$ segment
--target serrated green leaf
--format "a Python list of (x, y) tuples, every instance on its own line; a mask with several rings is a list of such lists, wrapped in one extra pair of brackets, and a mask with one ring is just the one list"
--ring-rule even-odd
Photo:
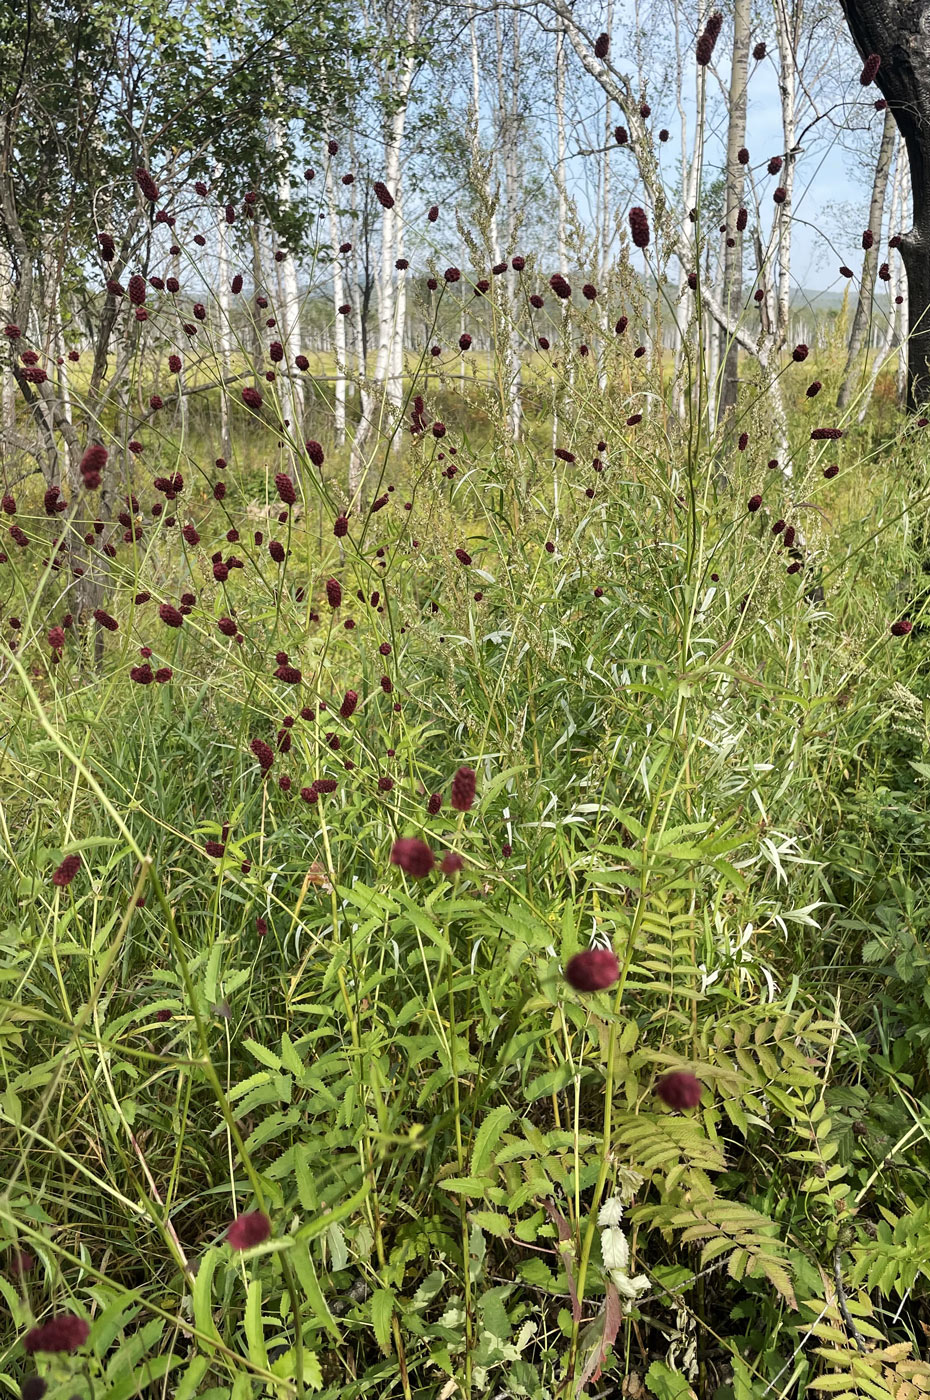
[(306, 1068), (290, 1037), (285, 1033), (281, 1039), (281, 1057), (284, 1066), (298, 1081)]
[(393, 1290), (380, 1287), (373, 1292), (371, 1302), (371, 1316), (377, 1342), (384, 1355), (390, 1355), (392, 1349), (391, 1338), (391, 1326), (394, 1309), (395, 1296)]
[(210, 1364), (209, 1358), (201, 1355), (194, 1358), (189, 1364), (179, 1382), (173, 1400), (193, 1400), (194, 1395)]
[(242, 1043), (252, 1056), (268, 1067), (280, 1072), (283, 1068), (282, 1059), (273, 1051), (251, 1038), (245, 1038)]
[(342, 1344), (343, 1338), (324, 1296), (309, 1249), (298, 1247), (290, 1255), (305, 1298), (315, 1316), (326, 1327), (338, 1344)]
[(505, 1238), (509, 1236), (512, 1230), (511, 1222), (508, 1216), (497, 1212), (485, 1210), (476, 1210), (469, 1213), (471, 1218), (482, 1230), (486, 1230), (499, 1238)]
[(441, 1189), (471, 1197), (484, 1198), (488, 1187), (488, 1181), (479, 1178), (466, 1177), (462, 1178), (446, 1178), (436, 1183)]
[(244, 1325), (249, 1349), (249, 1358), (256, 1365), (267, 1370), (268, 1360), (262, 1318), (262, 1284), (260, 1278), (252, 1278), (248, 1288)]
[(221, 1258), (221, 1250), (216, 1247), (210, 1247), (200, 1263), (192, 1289), (192, 1299), (195, 1325), (200, 1332), (217, 1341), (221, 1340), (213, 1319), (212, 1306), (212, 1286), (214, 1274)]
[(433, 1270), (419, 1286), (413, 1298), (413, 1306), (419, 1308), (426, 1306), (441, 1292), (445, 1282), (445, 1276), (441, 1270)]
[(564, 1063), (534, 1078), (527, 1086), (525, 1093), (525, 1097), (528, 1102), (532, 1102), (542, 1097), (559, 1092), (572, 1082), (575, 1076), (576, 1070), (569, 1062)]
[(514, 1117), (513, 1111), (504, 1104), (492, 1110), (481, 1123), (475, 1136), (470, 1165), (470, 1174), (473, 1178), (483, 1172), (490, 1164), (500, 1138)]

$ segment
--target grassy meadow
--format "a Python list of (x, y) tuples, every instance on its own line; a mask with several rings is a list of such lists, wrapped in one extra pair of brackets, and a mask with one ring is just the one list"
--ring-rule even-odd
[[(280, 387), (236, 361), (263, 401), (247, 408), (238, 385), (192, 397), (185, 430), (172, 404), (127, 427), (167, 375), (140, 357), (126, 414), (82, 421), (83, 362), (72, 380), (78, 430), (110, 453), (102, 491), (62, 484), (63, 513), (27, 461), (6, 460), (0, 572), (0, 1294), (0, 1395), (191, 1400), (612, 1396), (730, 1400), (832, 1396), (903, 1400), (930, 1392), (929, 684), (922, 624), (928, 431), (893, 410), (836, 417), (837, 358), (831, 347), (777, 367), (789, 413), (789, 454), (776, 465), (768, 389), (748, 367), (736, 419), (711, 430), (702, 365), (683, 369), (684, 417), (671, 407), (672, 365), (634, 356), (645, 325), (576, 355), (591, 309), (574, 305), (557, 327), (566, 351), (527, 361), (521, 434), (511, 433), (500, 350), (445, 354), (425, 384), (423, 362), (409, 361), (399, 420), (369, 440), (362, 493), (349, 496), (347, 451), (333, 431), (331, 363), (312, 362), (302, 433), (286, 430)], [(617, 968), (606, 986), (574, 986), (565, 965), (591, 947), (612, 951)], [(88, 1323), (48, 1350), (33, 1329), (65, 1316)], [(232, 455), (218, 467), (220, 392), (228, 393)], [(463, 767), (476, 775), (472, 802), (452, 783)]]

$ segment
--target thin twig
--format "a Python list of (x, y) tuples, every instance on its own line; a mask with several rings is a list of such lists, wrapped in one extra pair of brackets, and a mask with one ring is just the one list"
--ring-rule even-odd
[(841, 1250), (839, 1244), (834, 1248), (833, 1255), (834, 1276), (837, 1293), (837, 1302), (845, 1325), (849, 1333), (855, 1341), (860, 1352), (864, 1352), (868, 1349), (865, 1340), (857, 1328), (849, 1310), (842, 1277), (841, 1264)]

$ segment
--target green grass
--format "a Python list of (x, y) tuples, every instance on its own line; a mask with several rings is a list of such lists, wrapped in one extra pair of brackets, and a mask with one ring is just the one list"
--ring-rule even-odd
[[(329, 452), (322, 474), (300, 461), (301, 508), (279, 525), (273, 475), (288, 464), (274, 429), (237, 414), (226, 499), (215, 501), (206, 410), (185, 445), (153, 426), (136, 482), (146, 527), (102, 572), (102, 605), (119, 620), (95, 665), (92, 627), (74, 624), (54, 665), (46, 635), (75, 597), (41, 561), (53, 526), (24, 492), (17, 518), (34, 542), (5, 564), (0, 692), (1, 1232), (37, 1261), (28, 1274), (5, 1269), (0, 1395), (34, 1370), (21, 1345), (31, 1322), (68, 1310), (93, 1322), (79, 1357), (37, 1358), (55, 1396), (557, 1396), (644, 1376), (649, 1395), (708, 1397), (898, 1395), (919, 1361), (928, 1314), (927, 686), (922, 637), (891, 637), (918, 575), (914, 541), (927, 501), (911, 430), (878, 442), (868, 427), (827, 453), (808, 441), (813, 409), (793, 405), (794, 480), (769, 471), (764, 400), (752, 410), (750, 447), (721, 463), (711, 442), (686, 443), (660, 407), (627, 430), (631, 347), (613, 348), (607, 394), (588, 365), (542, 389), (521, 445), (510, 441), (494, 394), (449, 384), (429, 401), (448, 436), (374, 450), (369, 489), (397, 488), (376, 514), (355, 508), (343, 542), (330, 529), (346, 498), (342, 456)], [(595, 937), (615, 949), (622, 975), (610, 992), (572, 992), (560, 969)], [(402, 834), (465, 857), (461, 875), (410, 880), (389, 859)], [(233, 1215), (254, 1209), (271, 1217), (272, 1239), (243, 1256), (223, 1242)], [(654, 1093), (657, 1078), (678, 1068), (699, 1077), (701, 1106), (675, 1114)], [(477, 769), (478, 801), (466, 814), (449, 808), (449, 780), (461, 764)], [(782, 516), (804, 531), (803, 568), (793, 576), (771, 522)], [(151, 474), (177, 467), (186, 489), (153, 520)], [(620, 1200), (630, 1265), (621, 1272), (599, 1209)], [(168, 683), (132, 684), (142, 645), (174, 673)], [(164, 626), (155, 611), (190, 589), (197, 602), (179, 630)], [(290, 738), (265, 778), (248, 745)], [(63, 856), (79, 851), (82, 868), (65, 889), (50, 881)], [(552, 461), (550, 411), (557, 400), (560, 441), (578, 460)], [(244, 559), (223, 584), (212, 578), (213, 551)], [(278, 650), (303, 672), (300, 687), (274, 679)], [(298, 791), (323, 776), (339, 787), (309, 804)], [(201, 535), (193, 546), (164, 521), (170, 510)], [(215, 621), (234, 614), (244, 641), (223, 637)], [(350, 720), (337, 714), (348, 687), (361, 697)], [(290, 550), (285, 567), (268, 558), (272, 536)], [(344, 588), (338, 612), (325, 599), (329, 576)]]

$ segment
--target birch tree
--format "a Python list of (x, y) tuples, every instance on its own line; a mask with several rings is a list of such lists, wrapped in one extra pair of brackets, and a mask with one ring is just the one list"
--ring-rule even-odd
[(891, 111), (886, 108), (873, 179), (867, 227), (864, 238), (867, 245), (864, 250), (858, 297), (848, 344), (847, 358), (837, 400), (837, 407), (843, 410), (847, 406), (854, 391), (856, 368), (864, 345), (868, 351), (869, 333), (872, 322), (874, 296), (887, 191), (897, 129)]
[[(742, 310), (742, 235), (745, 224), (744, 202), (746, 127), (750, 32), (750, 0), (734, 0), (728, 111), (728, 128), (726, 157), (725, 236), (723, 264), (722, 300), (728, 319), (738, 319)], [(718, 413), (721, 418), (736, 407), (739, 381), (739, 346), (721, 327), (720, 334), (720, 354), (723, 361)]]
[(346, 332), (346, 319), (338, 309), (345, 304), (346, 296), (343, 273), (343, 238), (336, 196), (335, 184), (331, 162), (327, 162), (325, 177), (325, 187), (332, 258), (331, 268), (332, 288), (334, 371), (334, 430), (337, 444), (344, 445), (346, 432), (347, 339)]

